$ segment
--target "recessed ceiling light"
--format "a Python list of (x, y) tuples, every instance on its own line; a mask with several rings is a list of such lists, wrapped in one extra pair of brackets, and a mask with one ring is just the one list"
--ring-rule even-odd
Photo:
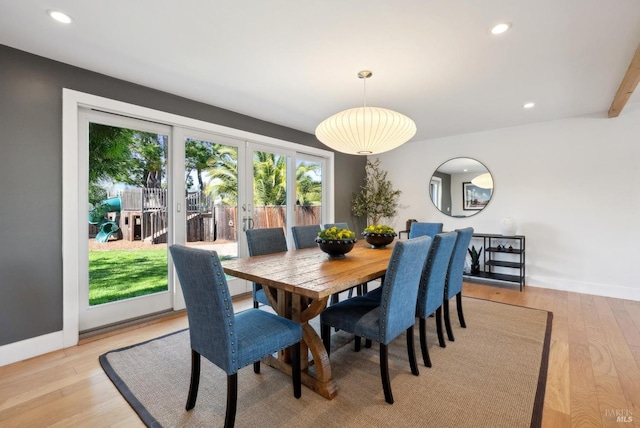
[(70, 16), (63, 12), (55, 10), (48, 10), (47, 14), (48, 13), (50, 17), (57, 21), (61, 23), (68, 24), (72, 22), (73, 20)]
[(502, 34), (503, 33), (510, 29), (511, 25), (510, 23), (502, 23), (495, 25), (491, 30), (491, 34), (496, 35)]
[(523, 105), (523, 108), (528, 109), (532, 108), (536, 105), (535, 104), (534, 102), (528, 102)]

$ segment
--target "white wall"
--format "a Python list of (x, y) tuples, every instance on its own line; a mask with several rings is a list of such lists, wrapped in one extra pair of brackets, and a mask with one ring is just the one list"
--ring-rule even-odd
[[(636, 259), (640, 245), (640, 105), (628, 105), (619, 118), (608, 119), (605, 114), (572, 118), (518, 127), (410, 143), (378, 156), (395, 188), (401, 190), (399, 216), (392, 222), (397, 231), (405, 229), (405, 219), (413, 218), (423, 221), (443, 222), (445, 230), (471, 226), (479, 233), (500, 233), (499, 222), (503, 217), (512, 217), (518, 224), (517, 234), (527, 235), (526, 285), (636, 300), (640, 300), (640, 260)], [(431, 175), (440, 164), (453, 157), (472, 157), (486, 165), (494, 177), (494, 195), (488, 206), (475, 216), (461, 219), (448, 217), (438, 211), (428, 199), (428, 186)]]

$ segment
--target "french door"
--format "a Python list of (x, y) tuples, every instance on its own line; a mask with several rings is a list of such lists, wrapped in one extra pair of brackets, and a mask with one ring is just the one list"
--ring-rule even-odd
[(247, 182), (245, 202), (241, 207), (243, 232), (248, 229), (282, 227), (287, 235), (290, 250), (293, 244), (291, 233), (291, 226), (300, 225), (322, 224), (327, 215), (323, 209), (323, 202), (326, 198), (328, 184), (323, 179), (323, 174), (327, 169), (327, 159), (298, 151), (248, 141), (245, 173)]
[[(69, 273), (77, 272), (77, 295), (69, 288), (69, 308), (77, 297), (78, 331), (85, 331), (160, 312), (184, 308), (184, 299), (166, 247), (175, 243), (215, 250), (222, 259), (248, 256), (245, 230), (258, 227), (282, 227), (292, 248), (291, 226), (298, 224), (319, 224), (333, 220), (331, 171), (334, 154), (326, 151), (169, 114), (73, 93), (86, 102), (77, 107), (77, 145), (68, 143), (65, 147), (77, 150), (77, 177), (64, 179), (65, 190), (77, 187), (78, 207), (70, 211), (76, 222), (62, 222), (78, 238), (74, 249), (65, 244), (66, 252), (75, 256), (73, 264), (65, 262)], [(109, 150), (101, 149), (107, 156), (99, 159), (98, 172), (110, 171), (103, 177), (96, 176), (96, 146), (90, 147), (91, 131), (95, 128), (116, 135), (125, 135), (134, 146), (128, 148), (129, 158), (110, 158)], [(103, 284), (141, 283), (151, 278), (157, 283), (149, 291), (130, 293), (121, 298), (101, 301), (92, 297), (91, 282), (102, 275)], [(132, 247), (154, 250), (154, 258), (150, 264), (141, 256), (130, 254), (124, 258), (103, 257), (110, 246), (126, 253)], [(250, 283), (231, 277), (227, 279), (232, 295), (251, 291)], [(106, 193), (96, 199), (96, 183)]]

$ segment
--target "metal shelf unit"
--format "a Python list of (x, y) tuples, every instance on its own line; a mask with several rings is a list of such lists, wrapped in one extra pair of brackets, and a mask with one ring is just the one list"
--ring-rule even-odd
[[(497, 234), (488, 234), (474, 233), (473, 237), (483, 239), (484, 256), (483, 263), (480, 272), (474, 273), (465, 273), (465, 277), (472, 279), (476, 278), (484, 280), (514, 283), (518, 283), (521, 292), (525, 284), (525, 260), (526, 241), (524, 235), (505, 236)], [(518, 271), (511, 273), (504, 273), (510, 269)], [(500, 272), (496, 272), (494, 268), (499, 268)], [(500, 244), (504, 247), (499, 248)]]

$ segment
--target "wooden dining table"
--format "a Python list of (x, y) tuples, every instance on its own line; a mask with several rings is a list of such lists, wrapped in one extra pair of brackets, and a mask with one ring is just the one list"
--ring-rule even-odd
[[(326, 306), (330, 296), (384, 276), (392, 252), (393, 244), (380, 248), (373, 248), (364, 241), (358, 241), (352, 250), (342, 258), (330, 258), (317, 247), (224, 261), (222, 265), (226, 274), (261, 284), (272, 307), (277, 314), (300, 323), (303, 329), (303, 338), (300, 352), (302, 375), (302, 383), (328, 399), (333, 399), (337, 393), (337, 386), (332, 378), (329, 357), (320, 337), (309, 321), (319, 315)], [(287, 351), (280, 351), (276, 357), (269, 357), (263, 361), (271, 366), (291, 375), (291, 357)]]

